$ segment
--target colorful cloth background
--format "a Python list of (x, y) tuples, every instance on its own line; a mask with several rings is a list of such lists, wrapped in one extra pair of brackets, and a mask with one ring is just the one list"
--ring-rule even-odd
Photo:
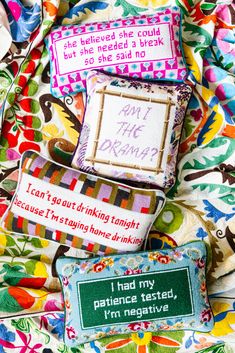
[(183, 13), (182, 32), (186, 60), (190, 70), (190, 80), (195, 84), (193, 94), (187, 112), (181, 141), (176, 185), (167, 193), (167, 202), (150, 233), (148, 245), (153, 248), (169, 247), (200, 239), (208, 243), (209, 263), (208, 280), (210, 299), (215, 318), (215, 327), (208, 335), (188, 331), (148, 333), (140, 337), (136, 334), (106, 338), (69, 350), (62, 341), (64, 325), (63, 302), (55, 269), (55, 260), (59, 255), (86, 256), (85, 254), (73, 249), (43, 240), (8, 234), (0, 232), (0, 353), (170, 353), (179, 352), (230, 353), (235, 351), (235, 156), (235, 10), (233, 0), (102, 0), (69, 0), (34, 0), (29, 1), (2, 0), (1, 14), (6, 12), (5, 25), (11, 33), (12, 43), (10, 50), (0, 62), (0, 217), (5, 212), (16, 187), (20, 155), (26, 150), (33, 149), (50, 158), (66, 165), (70, 165), (72, 155), (78, 140), (84, 108), (84, 98), (81, 93), (59, 99), (50, 94), (50, 79), (48, 54), (43, 40), (54, 24), (71, 24), (105, 20), (143, 14), (153, 14), (156, 9), (172, 5), (179, 5)]

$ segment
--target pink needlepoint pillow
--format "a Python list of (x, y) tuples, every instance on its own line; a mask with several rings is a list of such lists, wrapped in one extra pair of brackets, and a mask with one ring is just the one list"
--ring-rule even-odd
[(109, 73), (136, 78), (178, 81), (183, 81), (187, 74), (186, 65), (182, 54), (183, 50), (181, 43), (181, 16), (179, 7), (173, 7), (164, 9), (152, 16), (143, 16), (114, 20), (108, 22), (94, 23), (88, 23), (81, 25), (74, 25), (55, 27), (48, 36), (46, 40), (50, 55), (51, 69), (51, 86), (52, 94), (58, 97), (85, 90), (86, 85), (86, 76), (90, 69), (101, 69)]

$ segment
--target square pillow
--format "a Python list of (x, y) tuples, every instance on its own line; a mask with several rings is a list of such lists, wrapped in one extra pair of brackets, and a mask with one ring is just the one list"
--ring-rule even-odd
[(133, 80), (110, 76), (96, 71), (90, 71), (87, 77), (87, 104), (79, 143), (72, 162), (73, 167), (103, 175), (118, 178), (152, 183), (164, 188), (173, 186), (175, 179), (175, 171), (178, 149), (185, 112), (193, 89), (187, 84), (160, 84)]
[(50, 54), (51, 74), (51, 91), (54, 96), (60, 97), (69, 94), (85, 90), (86, 86), (86, 76), (90, 69), (101, 69), (107, 72), (124, 76), (145, 79), (157, 79), (175, 81), (183, 81), (187, 75), (187, 70), (183, 55), (183, 50), (181, 40), (181, 15), (179, 7), (169, 7), (155, 13), (152, 17), (144, 15), (126, 18), (97, 23), (89, 23), (78, 25), (59, 26), (54, 28), (46, 39), (46, 43)]
[(206, 248), (204, 243), (197, 241), (172, 249), (143, 252), (92, 258), (93, 259), (59, 258), (56, 263), (56, 268), (62, 285), (65, 304), (65, 331), (64, 338), (66, 345), (71, 347), (103, 337), (126, 333), (165, 330), (194, 330), (208, 333), (213, 327), (213, 317), (208, 298), (206, 288), (205, 268), (206, 264)]
[(165, 196), (162, 191), (156, 190), (139, 189), (84, 173), (68, 168), (44, 158), (32, 151), (27, 151), (22, 156), (20, 167), (19, 180), (17, 189), (10, 205), (2, 219), (2, 227), (9, 231), (41, 237), (74, 247), (100, 254), (115, 252), (134, 251), (140, 249), (153, 223), (165, 202)]

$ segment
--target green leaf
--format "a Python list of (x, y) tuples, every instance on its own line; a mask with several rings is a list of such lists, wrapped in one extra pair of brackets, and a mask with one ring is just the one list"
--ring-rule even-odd
[(200, 5), (201, 9), (204, 10), (213, 10), (217, 5), (213, 3), (202, 3), (204, 4)]
[(27, 95), (30, 96), (34, 96), (38, 90), (38, 86), (37, 82), (36, 82), (32, 79), (30, 79), (27, 84), (27, 85), (24, 90), (25, 93), (25, 89), (27, 91)]
[(14, 239), (12, 239), (14, 238), (9, 235), (6, 235), (6, 239), (7, 241), (6, 245), (10, 247), (15, 245), (16, 243)]
[(44, 68), (41, 62), (36, 69), (36, 70), (34, 74), (36, 76), (40, 76), (42, 73), (44, 69)]
[(7, 179), (9, 180), (4, 180), (2, 183), (3, 188), (8, 192), (14, 191), (16, 189), (17, 183), (16, 181), (11, 180)]
[(224, 67), (226, 70), (228, 70), (233, 67), (234, 64), (232, 62), (228, 64)]
[[(230, 139), (226, 137), (220, 137), (215, 139), (214, 139), (207, 145), (201, 149), (200, 149), (199, 153), (201, 157), (204, 161), (204, 163), (200, 162), (195, 158), (193, 158), (193, 163), (188, 162), (187, 161), (183, 167), (183, 170), (192, 169), (205, 170), (203, 169), (209, 168), (215, 166), (217, 166), (225, 161), (230, 157), (233, 155), (235, 147), (235, 141), (234, 139)], [(211, 148), (211, 149), (220, 147), (224, 145), (225, 152), (223, 153), (219, 153), (218, 155), (218, 151), (215, 151), (214, 156), (210, 156), (210, 158), (209, 158), (205, 156), (201, 156), (203, 150), (206, 151)], [(195, 157), (197, 157), (197, 153), (195, 153)]]
[(41, 243), (40, 239), (36, 238), (32, 238), (31, 243), (35, 248), (43, 248), (42, 244)]
[(14, 297), (9, 294), (8, 289), (7, 287), (6, 289), (2, 290), (1, 289), (0, 302), (1, 311), (11, 313), (15, 313), (20, 311), (23, 310), (23, 309)]
[(29, 333), (30, 331), (30, 320), (32, 319), (25, 318), (21, 318), (16, 320), (11, 320), (11, 322), (12, 326), (23, 332)]
[(7, 100), (10, 105), (13, 105), (15, 101), (16, 98), (16, 94), (11, 92), (7, 95)]
[(229, 194), (227, 195), (226, 195), (220, 198), (218, 198), (227, 204), (230, 205), (235, 205), (235, 194)]
[(30, 250), (26, 250), (22, 252), (21, 255), (22, 256), (26, 256), (30, 254), (31, 253), (33, 252)]
[(205, 349), (199, 350), (198, 353), (225, 353), (225, 349), (224, 348), (225, 344), (223, 343), (221, 344), (212, 346)]
[[(193, 50), (198, 51), (199, 51), (201, 55), (202, 55), (211, 44), (212, 40), (212, 37), (209, 32), (204, 29), (204, 28), (200, 26), (194, 25), (185, 21), (183, 23), (183, 37), (184, 41), (187, 45), (196, 48)], [(201, 52), (202, 49), (202, 54)]]
[(8, 160), (6, 150), (5, 148), (0, 148), (0, 161), (3, 162), (7, 161)]
[(19, 257), (20, 255), (19, 251), (17, 249), (13, 248), (11, 248), (11, 250), (14, 255), (15, 256)]
[(25, 265), (25, 269), (26, 267), (27, 274), (32, 275), (34, 275), (34, 272), (37, 261), (34, 260), (30, 260), (26, 262)]
[(8, 148), (9, 146), (8, 140), (4, 137), (2, 135), (0, 138), (0, 145), (3, 147)]
[(212, 192), (218, 189), (219, 189), (219, 194), (227, 193), (231, 193), (235, 191), (235, 187), (229, 187), (224, 185), (216, 184), (212, 184), (203, 183), (199, 184), (191, 185), (194, 190), (199, 188), (202, 191), (209, 189), (209, 192)]
[(30, 259), (40, 261), (41, 257), (41, 255), (34, 255), (29, 257)]
[(125, 0), (117, 0), (114, 5), (116, 7), (122, 6), (121, 7), (123, 8), (123, 12), (122, 16), (125, 17), (129, 16), (127, 15), (138, 16), (140, 12), (144, 12), (147, 11), (147, 8), (144, 9), (136, 6), (132, 5)]
[(188, 117), (186, 117), (183, 129), (184, 135), (185, 138), (191, 135), (195, 127), (192, 123), (191, 119)]
[(0, 71), (0, 85), (5, 88), (9, 87), (12, 82), (11, 78), (10, 77), (6, 72), (2, 71)]

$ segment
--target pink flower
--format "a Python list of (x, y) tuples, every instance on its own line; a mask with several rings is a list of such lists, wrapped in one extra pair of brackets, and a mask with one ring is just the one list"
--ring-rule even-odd
[(140, 269), (127, 269), (124, 273), (124, 275), (138, 274), (142, 273), (142, 270)]
[(197, 259), (196, 262), (196, 266), (201, 269), (205, 267), (205, 262), (203, 258), (199, 259)]
[(158, 328), (161, 330), (168, 330), (172, 328), (171, 326), (167, 325), (162, 325)]
[(76, 333), (75, 329), (71, 326), (70, 327), (66, 327), (66, 329), (67, 335), (69, 339), (74, 339), (76, 337)]
[(69, 281), (67, 276), (63, 276), (62, 279), (63, 284), (66, 286), (69, 284)]
[(204, 322), (209, 322), (212, 318), (212, 313), (210, 308), (206, 309), (204, 309), (201, 314), (201, 321)]
[(138, 322), (136, 323), (132, 323), (128, 325), (128, 328), (132, 331), (146, 330), (149, 326), (152, 323), (150, 322), (142, 322), (138, 323)]

